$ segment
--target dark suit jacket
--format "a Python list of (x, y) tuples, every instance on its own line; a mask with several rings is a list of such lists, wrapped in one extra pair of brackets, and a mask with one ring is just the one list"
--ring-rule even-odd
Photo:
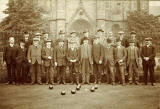
[[(156, 52), (155, 47), (151, 45), (150, 47), (144, 46), (141, 48), (141, 52), (142, 64), (144, 65), (145, 64), (149, 64), (154, 66), (155, 64), (155, 60)], [(149, 61), (145, 61), (144, 58), (145, 57), (149, 57)]]
[(76, 59), (76, 64), (79, 64), (79, 52), (80, 54), (79, 49), (76, 49), (76, 48), (72, 51), (70, 47), (67, 51), (67, 58), (69, 65), (71, 65), (73, 64), (69, 61), (72, 60)]
[(104, 49), (102, 45), (100, 44), (95, 45), (97, 44), (93, 44), (92, 49), (93, 61), (97, 64), (99, 64), (99, 60), (103, 61), (104, 55)]
[(104, 64), (107, 65), (114, 66), (115, 62), (114, 55), (115, 57), (115, 49), (112, 45), (110, 48), (105, 47), (105, 57), (104, 55), (105, 59), (104, 57), (105, 61)]
[(25, 47), (24, 50), (19, 47), (18, 48), (17, 57), (16, 58), (16, 62), (17, 64), (21, 64), (23, 62), (27, 63), (28, 62), (27, 57), (27, 49)]
[(58, 66), (66, 66), (66, 57), (67, 53), (66, 48), (64, 45), (62, 48), (58, 46), (56, 46), (54, 52), (54, 61), (57, 62)]
[(85, 44), (81, 45), (80, 50), (80, 59), (81, 63), (84, 58), (83, 55), (84, 52), (88, 52), (89, 60), (90, 64), (93, 64), (92, 49), (92, 47), (89, 43), (88, 46), (88, 51), (84, 51), (85, 46), (83, 45)]
[[(53, 48), (49, 49), (45, 47), (42, 49), (42, 53), (43, 65), (47, 67), (49, 66), (53, 66), (53, 64), (54, 52)], [(51, 56), (52, 58), (53, 59), (48, 59), (48, 56)]]
[(16, 59), (18, 51), (18, 47), (14, 45), (12, 48), (10, 45), (7, 45), (4, 50), (4, 55), (3, 53), (4, 57), (4, 61), (6, 61), (6, 64), (15, 64), (16, 63)]
[(125, 48), (129, 46), (129, 43), (127, 39), (125, 38), (123, 38), (122, 41), (122, 46), (126, 47)]

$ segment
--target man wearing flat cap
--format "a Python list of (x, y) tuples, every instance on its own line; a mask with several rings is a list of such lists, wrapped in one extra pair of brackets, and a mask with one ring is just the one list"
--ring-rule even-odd
[(66, 58), (67, 54), (67, 50), (65, 46), (65, 41), (63, 39), (59, 39), (58, 44), (55, 48), (54, 51), (54, 62), (57, 69), (57, 80), (58, 84), (62, 83), (65, 84), (66, 83), (65, 80), (66, 67), (67, 61), (67, 56)]
[(80, 45), (80, 38), (76, 35), (78, 34), (74, 31), (70, 33), (70, 37), (68, 39), (68, 46), (69, 48), (69, 43), (72, 42), (76, 42), (75, 45), (75, 47), (79, 47)]
[(133, 82), (133, 78), (135, 78), (135, 84), (138, 85), (139, 83), (139, 74), (138, 70), (139, 66), (139, 60), (140, 54), (139, 56), (139, 51), (138, 47), (135, 46), (135, 44), (134, 40), (130, 40), (129, 43), (130, 45), (127, 49), (127, 65), (129, 69), (129, 83), (132, 84)]
[(36, 74), (37, 76), (37, 81), (39, 85), (42, 85), (41, 78), (41, 71), (42, 57), (42, 47), (43, 46), (39, 45), (38, 41), (39, 43), (39, 38), (35, 37), (34, 39), (33, 37), (33, 45), (32, 45), (29, 47), (27, 56), (28, 58), (28, 62), (32, 65), (30, 66), (31, 78), (31, 84), (33, 85), (36, 81)]
[(122, 46), (126, 47), (125, 48), (129, 46), (128, 40), (126, 39), (124, 35), (124, 31), (120, 31), (118, 32), (119, 36), (120, 41), (121, 39)]
[(102, 29), (98, 29), (96, 35), (98, 38), (99, 36), (99, 40), (100, 44), (104, 46), (106, 43), (106, 38), (104, 34), (104, 31)]
[(140, 48), (140, 45), (137, 39), (136, 38), (136, 32), (135, 31), (131, 31), (130, 34), (130, 40), (133, 40), (135, 44), (136, 47)]
[(89, 83), (90, 77), (90, 73), (92, 73), (93, 67), (92, 68), (93, 63), (92, 54), (92, 47), (89, 43), (89, 39), (85, 37), (83, 40), (83, 43), (80, 48), (80, 57), (81, 67), (82, 71), (81, 69), (82, 75), (82, 84), (85, 84), (87, 82), (88, 85)]
[(115, 49), (112, 45), (112, 40), (108, 38), (107, 41), (107, 45), (105, 46), (104, 61), (104, 67), (105, 65), (104, 69), (105, 68), (107, 72), (107, 78), (108, 82), (109, 82), (113, 85), (115, 85), (115, 71), (114, 73), (115, 66), (115, 62), (114, 57), (115, 53)]
[(104, 55), (104, 49), (102, 45), (101, 45), (99, 41), (99, 37), (95, 37), (93, 41), (92, 51), (93, 59), (93, 71), (95, 79), (95, 84), (101, 84), (101, 78), (102, 70), (102, 66)]
[(152, 44), (152, 38), (150, 37), (146, 38), (145, 39), (145, 44), (141, 49), (141, 55), (143, 68), (144, 74), (144, 81), (146, 86), (148, 83), (148, 70), (150, 74), (150, 76), (151, 83), (154, 87), (156, 85), (155, 82), (156, 84), (154, 72), (155, 62), (156, 50), (154, 46)]
[(46, 85), (50, 84), (48, 83), (53, 84), (54, 80), (53, 82), (53, 69), (54, 61), (53, 63), (54, 53), (52, 46), (51, 48), (52, 42), (53, 41), (49, 39), (45, 41), (46, 44), (45, 45), (47, 46), (43, 47), (42, 52), (42, 57), (43, 61), (44, 69), (46, 80)]
[(126, 64), (125, 63), (127, 55), (126, 49), (123, 45), (122, 47), (122, 43), (120, 39), (118, 38), (116, 39), (117, 45), (117, 47), (115, 49), (115, 57), (116, 69), (118, 70), (116, 70), (118, 74), (118, 79), (120, 83), (124, 86), (125, 84), (125, 66)]

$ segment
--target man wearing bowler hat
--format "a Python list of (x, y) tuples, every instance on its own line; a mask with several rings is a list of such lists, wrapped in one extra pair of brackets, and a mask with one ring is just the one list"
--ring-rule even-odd
[(134, 40), (130, 40), (129, 43), (130, 45), (127, 49), (127, 65), (129, 69), (129, 84), (132, 84), (133, 82), (133, 78), (135, 78), (135, 84), (138, 85), (139, 83), (139, 75), (138, 71), (139, 65), (139, 59), (140, 55), (139, 57), (139, 51), (138, 47), (135, 46), (135, 44)]
[(42, 47), (43, 46), (39, 45), (39, 40), (36, 36), (34, 39), (33, 37), (33, 45), (30, 46), (28, 50), (28, 56), (27, 54), (28, 60), (28, 62), (32, 65), (30, 66), (31, 78), (31, 84), (33, 85), (35, 83), (36, 79), (36, 74), (37, 76), (37, 81), (39, 85), (42, 85), (41, 78), (41, 71), (42, 57)]
[(141, 55), (143, 68), (144, 74), (144, 81), (146, 86), (148, 83), (148, 70), (150, 74), (151, 83), (154, 87), (156, 85), (155, 82), (156, 84), (154, 72), (155, 62), (156, 50), (154, 46), (152, 44), (152, 38), (150, 37), (146, 38), (145, 39), (145, 44), (141, 49)]

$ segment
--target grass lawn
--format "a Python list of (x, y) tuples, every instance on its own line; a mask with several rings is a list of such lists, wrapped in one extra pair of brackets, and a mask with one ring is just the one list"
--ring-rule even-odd
[[(113, 86), (104, 84), (100, 85), (99, 85), (98, 89), (94, 92), (90, 92), (89, 88), (90, 90), (91, 85), (82, 85), (81, 90), (79, 91), (74, 95), (70, 94), (71, 89), (75, 89), (76, 85), (55, 85), (53, 90), (49, 90), (47, 85), (32, 85), (34, 86), (28, 85), (23, 85), (19, 86), (9, 85), (0, 84), (0, 109), (158, 109), (158, 106), (160, 102), (160, 84), (157, 84), (157, 86), (153, 86), (149, 85), (148, 86), (142, 85), (131, 85), (123, 86), (119, 85)], [(63, 90), (64, 90), (66, 91), (66, 95), (63, 96), (59, 93)]]

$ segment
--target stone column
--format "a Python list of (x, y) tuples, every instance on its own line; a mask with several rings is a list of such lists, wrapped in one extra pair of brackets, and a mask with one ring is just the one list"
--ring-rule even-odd
[(57, 6), (57, 2), (56, 1), (58, 0), (50, 0), (50, 13), (51, 11), (50, 16), (51, 16), (50, 19), (50, 31), (54, 39), (55, 35), (56, 37), (57, 31), (56, 33), (57, 30), (56, 19), (57, 15), (56, 14), (57, 10), (56, 12)]
[(66, 30), (65, 24), (66, 22), (66, 9), (65, 11), (66, 7), (65, 9), (66, 5), (66, 0), (57, 0), (57, 36), (60, 30), (61, 30), (65, 32)]
[(97, 0), (96, 8), (97, 10), (97, 15), (96, 19), (97, 25), (97, 29), (103, 29), (105, 32), (105, 24), (106, 12), (105, 14), (106, 6), (106, 1), (102, 0)]

